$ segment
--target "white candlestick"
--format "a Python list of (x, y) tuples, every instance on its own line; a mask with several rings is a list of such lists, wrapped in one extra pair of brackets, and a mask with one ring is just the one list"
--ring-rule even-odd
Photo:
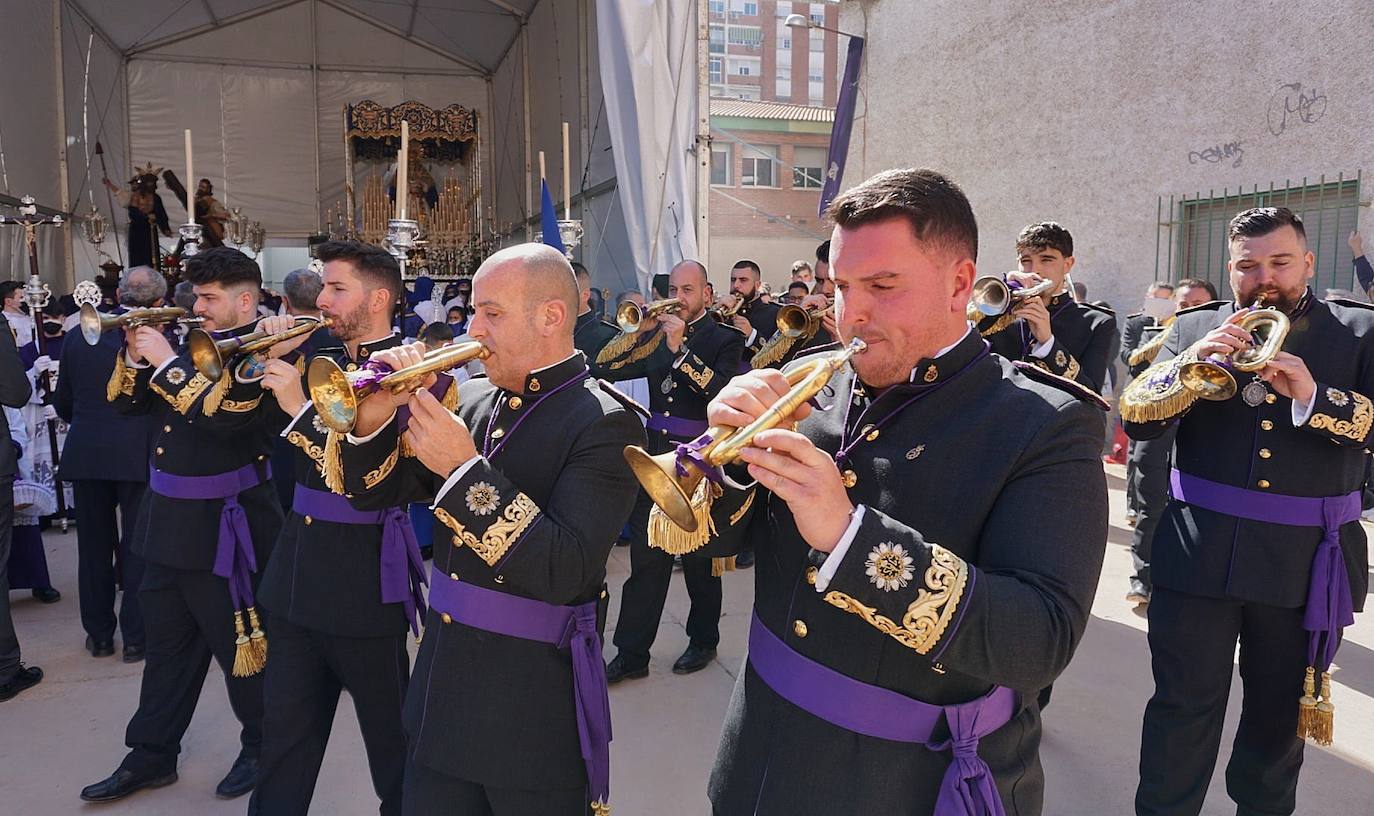
[(563, 176), (564, 219), (570, 219), (570, 159), (569, 136), (569, 122), (562, 122)]
[(184, 129), (186, 168), (186, 179), (185, 183), (186, 195), (186, 207), (188, 214), (188, 223), (194, 223), (194, 192), (197, 186), (193, 174), (192, 139), (192, 133), (190, 129)]
[(396, 185), (397, 205), (396, 210), (398, 219), (406, 219), (408, 199), (408, 157), (409, 135), (408, 120), (403, 119), (401, 123), (401, 145), (399, 154)]
[(545, 155), (544, 151), (538, 151), (539, 169), (539, 175), (541, 182), (546, 180), (546, 170)]

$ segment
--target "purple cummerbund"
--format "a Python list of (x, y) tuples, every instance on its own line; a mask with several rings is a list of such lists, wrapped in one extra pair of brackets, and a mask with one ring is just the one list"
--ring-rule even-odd
[[(428, 601), (433, 609), (466, 626), (507, 636), (546, 643), (561, 649), (570, 648), (579, 741), (588, 776), (589, 795), (593, 803), (607, 803), (609, 795), (609, 743), (611, 739), (611, 724), (607, 682), (601, 640), (597, 630), (597, 603), (592, 601), (574, 606), (560, 606), (491, 590), (456, 580), (436, 569)], [(530, 701), (531, 705), (552, 704), (557, 701)]]
[[(953, 759), (943, 778), (934, 812), (935, 816), (1005, 816), (990, 768), (977, 754), (978, 741), (1011, 721), (1019, 707), (1016, 691), (997, 686), (985, 695), (969, 702), (943, 706), (927, 703), (881, 687), (864, 683), (801, 655), (770, 631), (755, 614), (751, 623), (748, 662), (766, 685), (788, 702), (833, 725), (861, 735), (900, 742), (920, 744), (935, 752), (952, 750)], [(939, 742), (933, 738), (943, 717), (947, 723), (951, 738)]]
[(688, 439), (693, 439), (705, 432), (708, 427), (706, 420), (697, 420), (687, 419), (671, 416), (664, 416), (659, 413), (652, 413), (646, 423), (646, 429), (651, 432), (661, 432), (666, 431), (668, 435)]

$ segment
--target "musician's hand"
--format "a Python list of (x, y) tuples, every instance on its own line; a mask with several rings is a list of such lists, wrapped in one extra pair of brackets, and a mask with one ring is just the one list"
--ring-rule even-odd
[[(380, 390), (359, 403), (357, 420), (352, 434), (358, 437), (367, 437), (387, 423), (396, 410), (410, 401), (411, 390), (395, 392), (385, 389)], [(423, 355), (425, 348), (422, 341), (383, 350), (372, 354), (370, 361), (387, 365), (394, 371), (419, 362)], [(421, 384), (426, 388), (435, 381), (436, 375), (430, 373)]]
[(775, 427), (757, 434), (752, 445), (741, 450), (741, 459), (748, 463), (750, 476), (787, 503), (799, 533), (812, 548), (824, 552), (832, 552), (848, 526), (854, 507), (848, 496), (835, 461), (800, 433)]
[(264, 373), (261, 383), (262, 387), (272, 392), (280, 408), (289, 416), (295, 416), (305, 404), (307, 400), (301, 382), (301, 377), (295, 366), (280, 359), (268, 359), (264, 365)]
[(748, 318), (737, 313), (731, 320), (731, 324), (738, 330), (743, 333), (747, 338), (754, 330), (754, 329)]
[[(790, 390), (786, 376), (776, 369), (757, 369), (734, 377), (707, 406), (708, 424), (732, 427), (743, 427), (751, 423)], [(808, 404), (802, 404), (788, 422), (800, 421), (810, 414), (812, 407)]]
[(1023, 288), (1030, 288), (1042, 282), (1044, 278), (1036, 273), (1019, 271), (1011, 271), (1004, 274), (1005, 281), (1009, 284), (1017, 284)]
[(130, 332), (126, 330), (126, 340), (130, 356), (135, 362), (144, 361), (156, 368), (174, 357), (175, 353), (166, 337), (157, 326), (141, 326)]
[(1052, 336), (1051, 317), (1043, 299), (1039, 297), (1033, 297), (1015, 304), (1011, 313), (1016, 317), (1024, 320), (1031, 329), (1037, 345), (1047, 342)]
[(1357, 258), (1364, 255), (1364, 250), (1363, 239), (1358, 231), (1352, 231), (1348, 237), (1348, 244), (1354, 257)]
[[(278, 334), (286, 331), (295, 326), (297, 318), (287, 315), (275, 315), (261, 319), (256, 326), (256, 330), (270, 334)], [(308, 333), (273, 345), (263, 352), (266, 357), (275, 359), (283, 356), (297, 348), (310, 338)]]
[(819, 310), (827, 308), (829, 304), (829, 300), (827, 296), (820, 294), (809, 294), (803, 298), (798, 305), (805, 309), (812, 310)]
[(838, 328), (836, 319), (835, 310), (832, 309), (821, 317), (821, 325), (822, 329), (829, 333), (830, 337), (837, 341), (841, 339)]
[(1286, 352), (1280, 352), (1258, 372), (1258, 376), (1267, 383), (1279, 394), (1289, 398), (1301, 405), (1310, 405), (1315, 393), (1316, 383), (1305, 363), (1300, 357)]
[(411, 416), (406, 436), (411, 448), (425, 466), (440, 477), (447, 478), (455, 469), (478, 455), (471, 435), (463, 420), (447, 409), (427, 390), (421, 390), (414, 393), (409, 402)]
[(665, 334), (665, 338), (669, 351), (675, 355), (679, 353), (684, 342), (686, 323), (679, 315), (670, 313), (665, 313), (658, 316), (659, 327)]
[(1237, 324), (1250, 309), (1240, 309), (1219, 326), (1211, 331), (1192, 347), (1199, 359), (1205, 359), (1213, 355), (1228, 356), (1235, 352), (1244, 350), (1251, 346), (1251, 336)]

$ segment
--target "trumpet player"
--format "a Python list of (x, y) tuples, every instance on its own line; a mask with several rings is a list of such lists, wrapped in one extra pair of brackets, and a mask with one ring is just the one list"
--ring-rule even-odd
[[(1149, 634), (1155, 691), (1144, 712), (1137, 814), (1197, 814), (1201, 808), (1216, 762), (1238, 640), (1244, 708), (1226, 772), (1227, 790), (1241, 814), (1292, 814), (1305, 738), (1329, 745), (1335, 719), (1329, 670), (1343, 626), (1351, 625), (1368, 592), (1367, 540), (1359, 520), (1374, 398), (1374, 313), (1366, 303), (1315, 299), (1309, 286), (1315, 270), (1301, 218), (1286, 208), (1263, 207), (1240, 212), (1229, 223), (1229, 281), (1234, 299), (1180, 310), (1157, 361), (1121, 397), (1127, 433), (1138, 440), (1154, 440), (1172, 429), (1176, 434), (1170, 496), (1152, 541)], [(1183, 367), (1219, 354), (1234, 387), (1226, 399), (1188, 399), (1176, 388)], [(1264, 343), (1268, 361), (1251, 374), (1237, 369), (1227, 357), (1252, 351), (1256, 321), (1274, 322), (1281, 315), (1290, 327), (1279, 351)], [(1260, 302), (1281, 314), (1267, 317), (1250, 305)]]
[(736, 262), (730, 273), (730, 294), (737, 301), (742, 301), (731, 322), (733, 326), (746, 336), (746, 346), (750, 353), (757, 352), (760, 345), (776, 331), (776, 318), (780, 305), (765, 302), (760, 298), (762, 284), (760, 267), (752, 260), (742, 259)]
[[(150, 413), (158, 418), (147, 489), (133, 537), (135, 550), (146, 562), (138, 597), (145, 624), (146, 652), (138, 708), (127, 726), (126, 739), (130, 751), (111, 776), (80, 791), (84, 801), (107, 801), (176, 782), (180, 741), (192, 717), (212, 656), (223, 671), (231, 705), (242, 727), (240, 754), (214, 792), (224, 799), (248, 793), (256, 783), (262, 738), (262, 664), (267, 649), (263, 617), (254, 605), (258, 566), (265, 565), (281, 524), (281, 511), (269, 478), (272, 440), (286, 418), (259, 383), (241, 381), (229, 367), (216, 383), (196, 371), (188, 351), (176, 352), (159, 327), (142, 326), (126, 333), (126, 350), (118, 357), (106, 394), (123, 413)], [(261, 273), (256, 263), (234, 248), (217, 247), (188, 259), (185, 275), (195, 290), (194, 313), (221, 338), (243, 336), (255, 328), (275, 333), (291, 326), (290, 317), (256, 318)], [(269, 352), (286, 353), (291, 342)]]
[[(968, 200), (954, 182), (931, 170), (892, 170), (880, 174), (841, 194), (832, 205), (831, 275), (836, 282), (839, 337), (867, 344), (816, 398), (823, 410), (802, 409), (777, 427), (760, 431), (741, 455), (748, 468), (728, 474), (737, 484), (758, 480), (752, 512), (767, 514), (767, 523), (748, 527), (758, 556), (748, 659), (738, 676), (708, 791), (716, 814), (980, 814), (1039, 815), (1044, 781), (1038, 757), (1040, 717), (1033, 695), (1065, 669), (1087, 622), (1104, 550), (1108, 509), (1100, 462), (1102, 404), (1088, 389), (989, 353), (987, 344), (965, 319), (976, 268), (977, 228)], [(746, 427), (791, 389), (782, 372), (759, 369), (735, 378), (709, 405), (712, 426)]]
[(1110, 359), (1119, 346), (1115, 314), (1109, 309), (1075, 301), (1068, 279), (1075, 262), (1072, 235), (1057, 222), (1042, 222), (1026, 226), (1017, 237), (1016, 252), (1020, 271), (1007, 274), (1008, 282), (1024, 286), (1034, 286), (1045, 280), (1052, 282), (1048, 296), (1022, 298), (1004, 319), (994, 317), (980, 326), (995, 352), (1009, 359), (1032, 363), (1050, 372), (1076, 381), (1096, 392), (1102, 392)]
[[(355, 428), (343, 450), (346, 485), (358, 510), (382, 509), (413, 500), (432, 500), (435, 515), (434, 556), (426, 628), (402, 720), (409, 739), (403, 798), (406, 814), (605, 814), (608, 783), (610, 725), (599, 632), (605, 614), (605, 562), (633, 502), (635, 481), (623, 462), (622, 449), (644, 439), (639, 422), (612, 392), (590, 378), (585, 358), (572, 344), (578, 299), (574, 273), (561, 253), (540, 243), (502, 249), (487, 259), (474, 276), (474, 313), (468, 334), (487, 349), (486, 377), (463, 382), (456, 416), (424, 389), (411, 394), (381, 390), (359, 403)], [(413, 345), (379, 352), (373, 357), (399, 369), (421, 362), (420, 350)], [(403, 436), (393, 414), (404, 406), (411, 414)]]
[[(423, 575), (419, 552), (404, 504), (370, 512), (355, 511), (343, 494), (339, 434), (331, 436), (303, 389), (299, 368), (280, 358), (268, 360), (262, 382), (291, 420), (280, 434), (292, 449), (293, 504), (263, 574), (259, 599), (272, 617), (272, 648), (264, 679), (264, 736), (260, 777), (248, 811), (263, 816), (307, 814), (342, 690), (353, 700), (381, 815), (400, 814), (406, 742), (399, 717), (408, 681), (407, 625), (416, 631), (424, 603), (415, 596)], [(321, 243), (316, 256), (325, 265), (316, 303), (337, 345), (320, 348), (310, 357), (325, 356), (352, 371), (379, 352), (400, 345), (402, 339), (390, 329), (394, 307), (403, 293), (397, 261), (384, 249), (352, 241)]]
[[(612, 370), (608, 376), (617, 380), (647, 377), (650, 390), (650, 416), (647, 422), (649, 452), (658, 455), (694, 438), (706, 429), (706, 405), (739, 369), (746, 338), (737, 330), (721, 325), (707, 315), (707, 269), (695, 260), (685, 260), (673, 267), (669, 276), (669, 296), (682, 301), (680, 313), (665, 313), (658, 318), (665, 341), (646, 358)], [(652, 501), (641, 489), (630, 516), (631, 572), (624, 585), (614, 641), (618, 651), (606, 670), (611, 684), (648, 675), (650, 646), (654, 643), (673, 570), (674, 557), (649, 540), (649, 517)], [(722, 599), (721, 579), (708, 557), (689, 554), (682, 556), (682, 573), (692, 605), (686, 628), (690, 644), (673, 665), (673, 672), (686, 675), (706, 667), (716, 655)]]

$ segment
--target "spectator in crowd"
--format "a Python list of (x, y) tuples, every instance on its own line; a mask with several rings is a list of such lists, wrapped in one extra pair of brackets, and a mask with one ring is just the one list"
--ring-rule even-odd
[(1365, 251), (1362, 237), (1358, 231), (1352, 231), (1348, 238), (1348, 242), (1352, 253), (1352, 261), (1356, 277), (1362, 290), (1370, 299), (1374, 301), (1374, 267)]
[(802, 282), (807, 288), (808, 294), (815, 281), (816, 277), (812, 266), (804, 260), (797, 260), (792, 264), (791, 273), (791, 282)]
[[(0, 445), (0, 702), (6, 701), (41, 681), (44, 675), (40, 667), (22, 665), (20, 646), (10, 613), (8, 567), (14, 509), (13, 482), (17, 467), (17, 453), (12, 445)], [(14, 408), (22, 406), (28, 401), (32, 388), (25, 374), (16, 349), (14, 336), (5, 324), (5, 318), (0, 316), (0, 404)], [(0, 441), (9, 437), (8, 421), (0, 417)]]

